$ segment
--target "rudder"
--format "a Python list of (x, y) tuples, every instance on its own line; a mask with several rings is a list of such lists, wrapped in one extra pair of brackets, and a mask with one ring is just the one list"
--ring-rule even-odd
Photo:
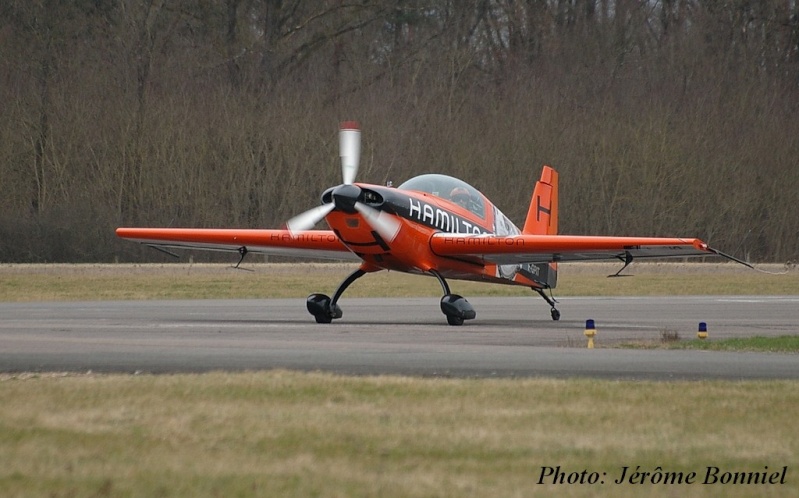
[(558, 174), (554, 169), (546, 165), (543, 168), (540, 180), (536, 182), (523, 230), (523, 234), (540, 235), (553, 235), (557, 234), (558, 228)]

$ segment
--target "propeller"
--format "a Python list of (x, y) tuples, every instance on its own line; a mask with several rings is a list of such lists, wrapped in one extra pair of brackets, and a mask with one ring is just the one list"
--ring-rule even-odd
[(288, 230), (294, 235), (301, 231), (308, 230), (314, 226), (335, 208), (334, 203), (328, 203), (311, 209), (300, 214), (288, 220), (287, 225)]
[(397, 235), (401, 226), (399, 222), (391, 216), (382, 211), (378, 210), (360, 202), (356, 202), (355, 209), (364, 217), (367, 222), (386, 242), (392, 242)]
[(288, 230), (294, 235), (305, 230), (309, 230), (335, 209), (352, 213), (357, 212), (361, 214), (369, 225), (385, 240), (389, 242), (393, 241), (399, 231), (401, 224), (390, 215), (358, 201), (362, 189), (353, 184), (358, 173), (360, 153), (360, 129), (358, 123), (350, 121), (341, 123), (339, 134), (339, 141), (343, 184), (335, 188), (332, 194), (332, 202), (308, 210), (288, 220), (287, 225)]
[(360, 130), (356, 122), (345, 122), (341, 124), (339, 134), (340, 156), (341, 158), (343, 183), (348, 185), (353, 183), (358, 172), (360, 153)]

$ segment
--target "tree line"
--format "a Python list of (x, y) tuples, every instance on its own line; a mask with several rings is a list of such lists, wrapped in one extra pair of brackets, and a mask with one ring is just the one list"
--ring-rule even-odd
[(0, 262), (153, 261), (163, 256), (115, 238), (116, 226), (278, 227), (292, 216), (319, 203), (321, 191), (340, 182), (337, 122), (357, 119), (364, 129), (360, 181), (397, 184), (420, 173), (439, 172), (463, 178), (483, 192), (520, 225), (542, 164), (551, 164), (560, 172), (562, 233), (701, 237), (715, 247), (755, 261), (782, 261), (799, 259), (799, 4), (792, 0), (321, 0), (2, 0), (0, 12)]

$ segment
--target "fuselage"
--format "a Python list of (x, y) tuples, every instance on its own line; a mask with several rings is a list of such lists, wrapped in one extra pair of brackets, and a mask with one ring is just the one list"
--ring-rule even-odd
[[(463, 181), (445, 175), (431, 174), (413, 178), (396, 188), (366, 184), (355, 184), (362, 190), (358, 200), (393, 217), (402, 225), (393, 240), (384, 240), (359, 214), (336, 210), (326, 216), (327, 223), (345, 245), (365, 262), (365, 267), (375, 270), (384, 269), (415, 273), (426, 273), (433, 268), (447, 278), (504, 283), (529, 286), (535, 284), (515, 272), (513, 267), (507, 268), (487, 263), (475, 258), (460, 258), (442, 257), (433, 253), (429, 245), (430, 237), (437, 232), (475, 235), (486, 234), (509, 235), (521, 233), (519, 229), (483, 194)], [(330, 202), (333, 188), (323, 193), (322, 202)]]

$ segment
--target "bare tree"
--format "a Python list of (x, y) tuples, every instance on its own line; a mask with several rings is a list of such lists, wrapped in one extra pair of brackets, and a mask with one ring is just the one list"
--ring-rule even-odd
[(318, 202), (321, 191), (341, 180), (337, 166), (336, 123), (343, 119), (359, 119), (364, 127), (364, 152), (360, 180), (381, 183), (435, 170), (462, 177), (498, 201), (502, 210), (520, 222), (542, 162), (561, 170), (561, 225), (563, 232), (670, 235), (689, 233), (760, 260), (799, 258), (799, 226), (792, 210), (799, 202), (799, 118), (799, 6), (790, 1), (668, 0), (642, 2), (626, 0), (377, 0), (369, 3), (350, 0), (177, 0), (62, 2), (13, 0), (0, 3), (0, 236), (0, 261), (74, 261), (153, 258), (134, 246), (116, 242), (112, 229), (119, 224), (190, 226), (275, 226)]

